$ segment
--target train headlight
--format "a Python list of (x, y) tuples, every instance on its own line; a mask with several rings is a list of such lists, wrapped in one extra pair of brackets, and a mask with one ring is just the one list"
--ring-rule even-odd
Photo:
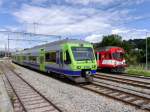
[(81, 66), (77, 66), (77, 69), (81, 69)]
[(114, 63), (115, 67), (117, 64), (117, 62), (115, 60)]
[(86, 75), (91, 75), (91, 71), (86, 71)]

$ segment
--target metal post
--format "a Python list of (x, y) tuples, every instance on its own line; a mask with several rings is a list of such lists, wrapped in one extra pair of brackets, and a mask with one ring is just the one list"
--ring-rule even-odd
[(8, 55), (7, 55), (9, 58), (9, 33), (8, 36)]
[(5, 57), (7, 57), (7, 44), (5, 44)]
[(146, 70), (148, 70), (148, 56), (147, 43), (147, 33), (149, 32), (146, 32)]

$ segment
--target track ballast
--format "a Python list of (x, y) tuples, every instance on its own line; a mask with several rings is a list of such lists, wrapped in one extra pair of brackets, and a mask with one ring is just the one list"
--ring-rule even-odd
[[(25, 80), (19, 74), (12, 70), (13, 69), (9, 66), (5, 67), (1, 64), (2, 70), (3, 68), (3, 72), (5, 75), (5, 79), (3, 78), (5, 82), (6, 88), (7, 86), (8, 93), (10, 92), (10, 88), (11, 88), (15, 98), (13, 102), (14, 111), (17, 112), (62, 112), (59, 108), (48, 99), (44, 96), (37, 90)], [(9, 83), (9, 87), (8, 85)]]
[(118, 100), (130, 105), (135, 106), (141, 109), (150, 111), (150, 98), (149, 98), (142, 96), (132, 93), (127, 92), (116, 88), (114, 88), (108, 85), (100, 84), (102, 83), (93, 82), (92, 84), (86, 85), (81, 85), (80, 87), (84, 89), (89, 90), (98, 94), (106, 96), (116, 100)]

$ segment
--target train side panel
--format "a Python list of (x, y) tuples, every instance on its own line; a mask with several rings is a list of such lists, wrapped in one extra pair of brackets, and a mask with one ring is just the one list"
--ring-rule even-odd
[[(75, 41), (67, 41), (62, 43), (61, 41), (55, 43), (41, 46), (33, 48), (26, 50), (21, 53), (21, 52), (16, 53), (14, 57), (16, 57), (12, 60), (18, 63), (18, 64), (22, 64), (41, 71), (49, 72), (53, 72), (58, 73), (64, 75), (73, 79), (77, 78), (77, 81), (82, 81), (82, 79), (88, 79), (88, 78), (96, 73), (97, 66), (95, 57), (93, 49), (93, 47), (90, 43), (79, 41), (73, 42)], [(79, 60), (77, 59), (79, 58), (83, 58), (84, 59)], [(84, 58), (84, 56), (88, 56), (85, 59)], [(20, 58), (21, 56), (22, 58), (22, 59)], [(90, 59), (89, 57), (90, 55)]]

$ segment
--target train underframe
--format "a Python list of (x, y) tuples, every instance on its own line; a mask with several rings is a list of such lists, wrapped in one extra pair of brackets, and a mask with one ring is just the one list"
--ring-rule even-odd
[(125, 71), (125, 67), (121, 66), (116, 66), (118, 67), (111, 68), (111, 72), (118, 73), (123, 73)]
[(84, 69), (81, 71), (81, 75), (79, 76), (67, 76), (68, 78), (77, 83), (91, 82), (93, 81), (93, 75), (90, 70)]
[(117, 73), (123, 73), (125, 71), (125, 67), (123, 66), (116, 66), (118, 67), (113, 67), (109, 68), (111, 67), (99, 68), (100, 71), (108, 72)]

